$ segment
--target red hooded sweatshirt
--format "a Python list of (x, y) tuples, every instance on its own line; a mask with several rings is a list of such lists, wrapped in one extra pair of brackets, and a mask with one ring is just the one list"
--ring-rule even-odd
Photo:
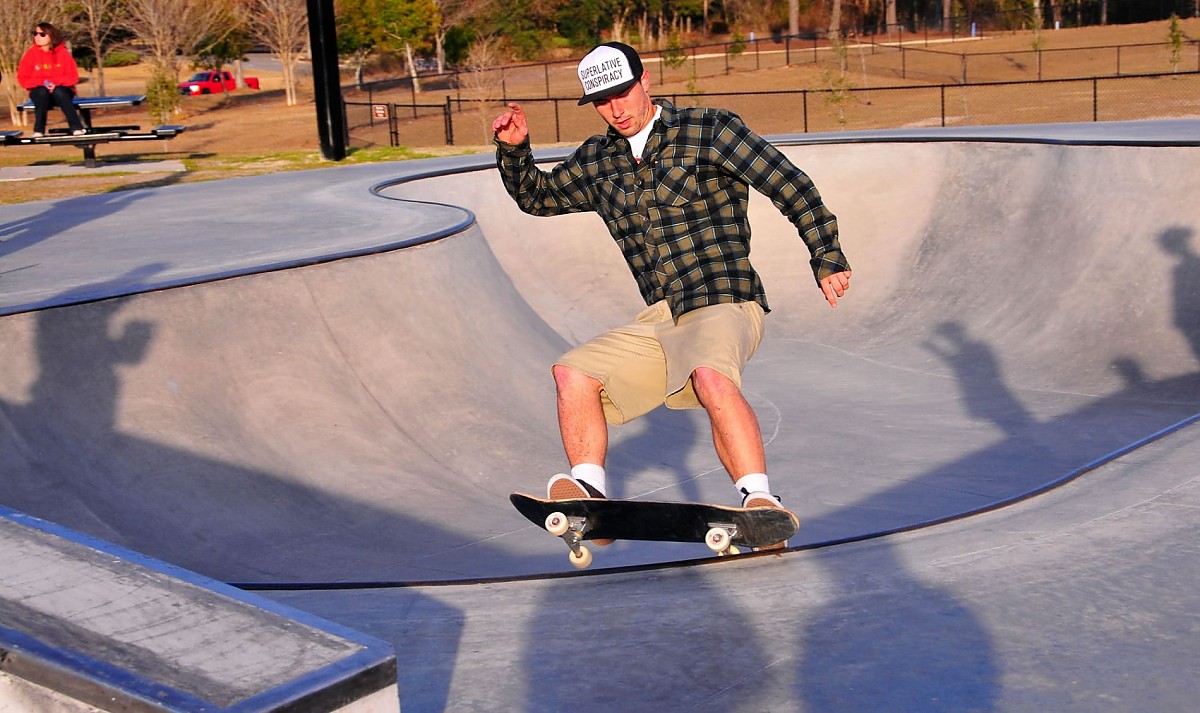
[(28, 90), (43, 84), (46, 80), (56, 85), (75, 87), (79, 81), (79, 74), (77, 66), (70, 52), (64, 44), (59, 44), (48, 52), (35, 45), (25, 52), (18, 65), (17, 78), (21, 86)]

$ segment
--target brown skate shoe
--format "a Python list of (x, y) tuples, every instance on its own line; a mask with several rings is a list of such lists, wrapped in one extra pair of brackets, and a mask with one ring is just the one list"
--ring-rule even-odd
[[(563, 474), (557, 474), (549, 482), (547, 488), (547, 497), (552, 500), (568, 500), (592, 498), (605, 499), (605, 495), (595, 488), (584, 482)], [(590, 541), (597, 546), (604, 547), (612, 544), (615, 540), (609, 539), (595, 539)]]
[[(761, 508), (769, 508), (784, 509), (779, 498), (764, 492), (744, 492), (742, 507), (754, 509)], [(782, 550), (786, 548), (788, 544), (786, 540), (767, 546), (755, 548), (755, 551), (761, 551)]]

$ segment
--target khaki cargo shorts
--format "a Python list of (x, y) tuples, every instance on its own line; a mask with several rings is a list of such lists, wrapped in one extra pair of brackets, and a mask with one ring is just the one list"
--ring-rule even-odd
[(764, 311), (757, 302), (748, 302), (712, 305), (690, 311), (674, 323), (666, 301), (651, 306), (639, 314), (634, 323), (608, 331), (564, 354), (556, 363), (573, 368), (598, 380), (604, 385), (601, 394), (606, 420), (615, 426), (626, 423), (664, 404), (673, 409), (701, 408), (692, 385), (691, 376), (697, 367), (713, 368), (741, 387), (741, 372), (760, 344), (763, 333)]

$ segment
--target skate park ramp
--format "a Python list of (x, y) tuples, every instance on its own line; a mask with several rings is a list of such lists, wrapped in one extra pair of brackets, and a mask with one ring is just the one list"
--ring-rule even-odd
[[(794, 229), (761, 197), (752, 196), (753, 255), (772, 305), (765, 342), (744, 376), (746, 393), (761, 419), (773, 485), (803, 522), (791, 554), (694, 567), (652, 567), (707, 558), (704, 546), (619, 543), (596, 553), (597, 576), (571, 577), (564, 548), (509, 507), (508, 492), (538, 492), (563, 467), (548, 368), (563, 350), (629, 318), (641, 305), (631, 278), (595, 215), (534, 218), (515, 210), (487, 156), (325, 170), (0, 207), (0, 360), (0, 503), (222, 581), (237, 583), (395, 644), (404, 710), (541, 710), (580, 700), (611, 708), (862, 710), (1091, 710), (1114, 689), (1114, 660), (1167, 710), (1190, 699), (1189, 685), (1162, 673), (1195, 658), (1194, 544), (1197, 492), (1187, 457), (1200, 449), (1191, 421), (1200, 411), (1199, 121), (814, 136), (784, 149), (815, 181), (839, 221), (854, 275), (851, 293), (835, 311), (821, 300)], [(611, 496), (737, 502), (700, 413), (660, 411), (612, 432)]]

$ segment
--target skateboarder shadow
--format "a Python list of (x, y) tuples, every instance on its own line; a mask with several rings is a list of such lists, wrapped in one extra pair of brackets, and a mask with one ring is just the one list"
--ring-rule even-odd
[(1191, 245), (1195, 232), (1191, 227), (1175, 226), (1164, 230), (1159, 236), (1159, 243), (1165, 253), (1175, 258), (1176, 262), (1172, 275), (1173, 305), (1174, 325), (1188, 341), (1194, 355), (1200, 360), (1200, 256)]
[(926, 349), (943, 360), (957, 377), (969, 417), (990, 421), (1010, 435), (1022, 432), (1036, 423), (1028, 411), (1005, 385), (998, 360), (992, 349), (983, 341), (971, 337), (965, 326), (958, 322), (946, 321), (937, 326), (934, 336), (922, 343)]
[[(57, 201), (38, 214), (20, 218), (0, 224), (0, 259), (53, 238), (76, 227), (112, 216), (124, 210), (133, 203), (147, 197), (148, 192), (133, 190), (139, 186), (129, 186), (127, 190), (105, 195), (93, 195)], [(183, 173), (147, 184), (157, 186), (177, 182)], [(23, 268), (6, 268), (0, 274), (11, 272)]]

